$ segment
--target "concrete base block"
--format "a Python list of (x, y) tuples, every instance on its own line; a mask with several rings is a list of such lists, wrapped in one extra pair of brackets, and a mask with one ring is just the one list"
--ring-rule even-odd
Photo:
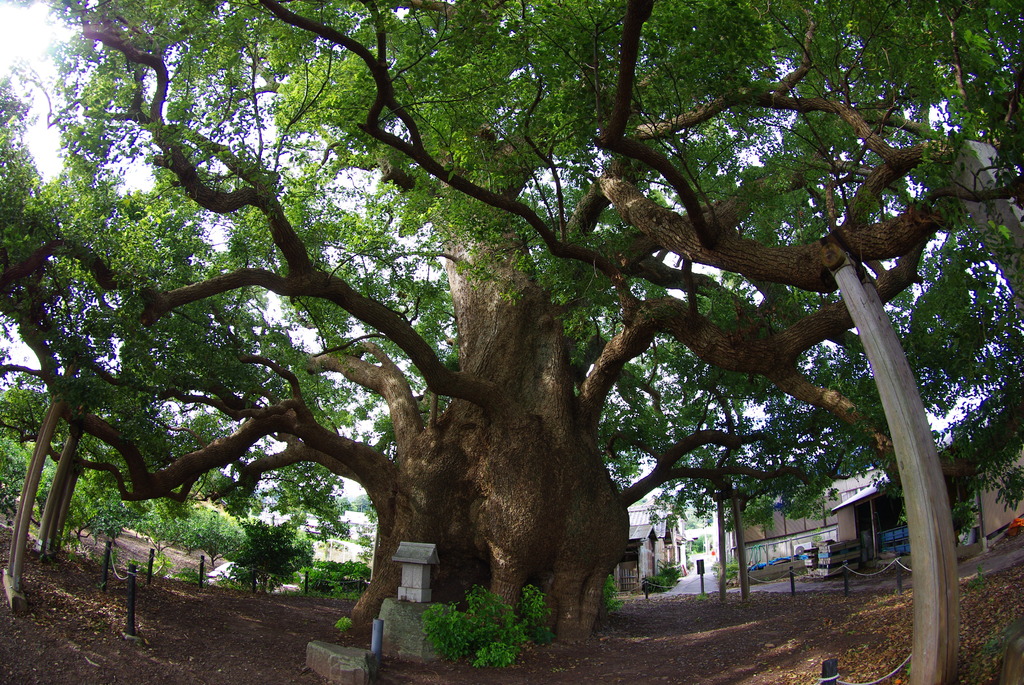
[(14, 580), (9, 574), (7, 569), (3, 569), (3, 585), (8, 604), (14, 614), (19, 614), (27, 612), (28, 608), (28, 603), (26, 597), (22, 592), (15, 590), (14, 585)]
[(423, 629), (422, 614), (433, 604), (427, 603), (417, 603), (400, 601), (394, 598), (388, 598), (383, 601), (379, 617), (383, 622), (382, 654), (387, 657), (422, 662), (434, 661), (439, 658)]
[(377, 663), (371, 651), (354, 648), (349, 648), (319, 641), (312, 641), (307, 644), (306, 666), (335, 685), (369, 685), (377, 679)]
[(1004, 630), (1004, 646), (1003, 663), (999, 685), (1014, 685), (1024, 682), (1024, 619), (1017, 619)]

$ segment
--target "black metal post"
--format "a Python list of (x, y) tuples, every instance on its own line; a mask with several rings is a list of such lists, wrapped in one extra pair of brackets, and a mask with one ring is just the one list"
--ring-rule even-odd
[(111, 541), (107, 539), (105, 546), (104, 557), (104, 561), (102, 569), (101, 582), (101, 590), (107, 592), (108, 576), (111, 560)]
[(794, 571), (791, 567), (789, 570), (789, 576), (791, 588), (791, 594), (795, 596), (796, 592), (795, 587), (795, 575)]
[(821, 678), (819, 682), (823, 684), (831, 683), (834, 685), (838, 680), (839, 673), (838, 670), (838, 658), (826, 659), (822, 664)]
[(198, 580), (198, 584), (200, 588), (203, 586), (203, 582), (205, 573), (205, 556), (201, 554), (200, 560)]
[(256, 570), (252, 568), (251, 572), (252, 592), (255, 593), (257, 592), (257, 579)]
[(896, 585), (898, 594), (902, 594), (903, 588), (902, 568), (901, 564), (897, 561), (896, 568)]
[(136, 634), (135, 617), (136, 585), (136, 579), (137, 569), (135, 563), (128, 564), (127, 593), (127, 606), (126, 635), (133, 638)]
[(304, 594), (308, 594), (309, 576), (309, 572), (307, 569), (304, 574)]
[(155, 549), (151, 548), (149, 552), (148, 566), (147, 573), (147, 585), (151, 584), (154, 563), (155, 553)]
[(844, 590), (844, 596), (849, 596), (850, 587), (849, 584), (850, 579), (849, 570), (848, 566), (844, 565), (843, 568)]

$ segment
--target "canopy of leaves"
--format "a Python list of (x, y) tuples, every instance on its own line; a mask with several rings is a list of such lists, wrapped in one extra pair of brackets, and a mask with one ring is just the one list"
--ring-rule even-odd
[[(1008, 0), (970, 3), (727, 2), (629, 1), (503, 3), (377, 2), (130, 2), (58, 3), (53, 10), (78, 33), (60, 53), (59, 113), (69, 164), (60, 180), (41, 182), (21, 142), (23, 109), (5, 84), (0, 91), (0, 157), (5, 179), (0, 199), (2, 326), (32, 347), (39, 368), (3, 365), (10, 383), (64, 399), (86, 432), (84, 465), (113, 475), (122, 498), (250, 493), (263, 473), (287, 466), (316, 487), (283, 493), (329, 509), (333, 485), (293, 466), (312, 463), (386, 493), (405, 427), (457, 397), (492, 407), (501, 394), (463, 369), (447, 266), (485, 282), (510, 263), (557, 306), (578, 376), (575, 397), (593, 419), (611, 472), (628, 502), (666, 484), (697, 505), (707, 505), (709, 492), (735, 486), (771, 499), (822, 489), (835, 476), (892, 461), (864, 356), (818, 257), (817, 239), (831, 235), (868, 267), (904, 339), (931, 413), (947, 422), (940, 437), (952, 472), (1004, 485), (1013, 500), (1022, 493), (1013, 463), (1021, 449), (1020, 310), (992, 246), (964, 221), (963, 201), (1020, 198), (1024, 142), (1020, 105), (1024, 69), (1019, 7)], [(984, 140), (997, 148), (997, 184), (980, 197), (953, 183), (966, 140)], [(47, 403), (35, 399), (10, 427), (24, 441)], [(124, 183), (125, 170), (141, 165), (153, 169), (152, 184), (133, 189)], [(381, 378), (408, 383), (400, 402)]]

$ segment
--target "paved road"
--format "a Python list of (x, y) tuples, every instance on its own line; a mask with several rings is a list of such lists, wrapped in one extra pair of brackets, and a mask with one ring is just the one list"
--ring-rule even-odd
[[(959, 562), (958, 573), (961, 578), (975, 576), (980, 565), (983, 573), (991, 573), (1024, 563), (1024, 535), (1016, 538), (1002, 538), (986, 553)], [(852, 571), (850, 579), (850, 592), (857, 592), (896, 589), (896, 575), (894, 567), (885, 572), (875, 575), (861, 575)], [(842, 574), (828, 579), (796, 577), (795, 588), (797, 592), (843, 591)], [(701, 593), (701, 578), (692, 567), (690, 573), (679, 580), (675, 587), (657, 596), (696, 595)], [(751, 591), (786, 593), (792, 592), (788, 576), (767, 584), (751, 580)], [(708, 595), (718, 593), (718, 582), (714, 564), (706, 562), (706, 572), (704, 576), (704, 590)], [(912, 587), (912, 573), (903, 572), (902, 577), (903, 588)], [(730, 588), (728, 592), (739, 592), (738, 588)]]

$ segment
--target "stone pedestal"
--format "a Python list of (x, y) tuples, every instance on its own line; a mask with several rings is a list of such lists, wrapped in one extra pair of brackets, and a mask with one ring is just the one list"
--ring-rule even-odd
[(422, 614), (432, 605), (428, 603), (400, 601), (394, 598), (388, 598), (383, 601), (379, 617), (383, 622), (382, 654), (386, 657), (422, 662), (437, 661), (438, 656), (423, 630)]

